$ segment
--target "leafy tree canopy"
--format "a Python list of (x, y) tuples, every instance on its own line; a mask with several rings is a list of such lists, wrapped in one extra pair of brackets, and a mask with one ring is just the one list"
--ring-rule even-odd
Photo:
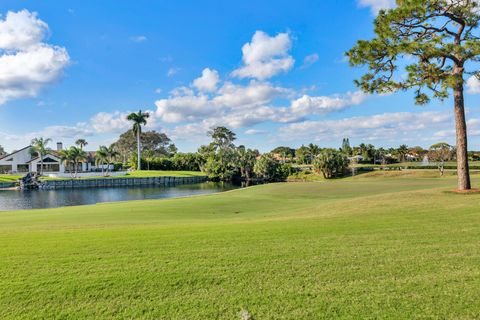
[(221, 126), (213, 128), (210, 132), (209, 130), (208, 134), (212, 139), (212, 146), (216, 148), (222, 148), (233, 147), (233, 143), (236, 139), (236, 134), (228, 128)]
[[(371, 40), (360, 40), (354, 48), (346, 53), (352, 66), (367, 65), (370, 71), (355, 83), (365, 91), (372, 93), (387, 93), (415, 88), (416, 92), (416, 103), (421, 104), (429, 103), (431, 97), (442, 99), (448, 97), (449, 89), (463, 86), (464, 81), (463, 77), (467, 61), (479, 61), (480, 47), (479, 38), (475, 33), (480, 18), (477, 1), (469, 0), (397, 0), (397, 8), (393, 10), (381, 11), (375, 21), (375, 38)], [(405, 66), (406, 76), (402, 75), (404, 71), (398, 72), (400, 67)], [(477, 69), (472, 69), (469, 73), (478, 74)]]
[(275, 154), (279, 154), (279, 155), (291, 158), (295, 157), (295, 149), (293, 149), (289, 147), (283, 146), (279, 146), (272, 150), (271, 153)]
[[(143, 153), (148, 150), (152, 151), (155, 156), (170, 156), (172, 153), (172, 151), (176, 152), (176, 148), (170, 139), (166, 134), (155, 131), (145, 131), (140, 134), (141, 146), (141, 152)], [(132, 153), (136, 152), (137, 145), (136, 138), (134, 134), (132, 129), (131, 129), (120, 135), (119, 139), (115, 143), (116, 150), (120, 153), (125, 155), (126, 157), (130, 157)]]

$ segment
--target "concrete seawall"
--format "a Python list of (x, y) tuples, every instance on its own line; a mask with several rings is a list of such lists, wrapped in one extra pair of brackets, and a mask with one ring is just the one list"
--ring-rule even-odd
[(183, 184), (190, 184), (206, 182), (207, 178), (206, 176), (190, 177), (169, 177), (164, 177), (133, 178), (108, 178), (69, 180), (52, 180), (44, 181), (44, 185), (46, 189), (80, 188), (110, 187), (139, 186), (145, 186), (149, 185), (154, 186), (163, 186)]
[[(149, 185), (154, 186), (164, 186), (184, 184), (192, 184), (206, 182), (208, 177), (204, 176), (184, 177), (172, 177), (166, 176), (164, 177), (129, 178), (107, 178), (85, 179), (52, 180), (43, 181), (42, 184), (45, 189), (54, 189), (77, 188), (113, 187), (138, 186), (145, 186)], [(15, 187), (15, 183), (0, 183), (0, 188), (8, 188)]]
[(16, 186), (16, 183), (14, 182), (10, 182), (6, 183), (0, 183), (0, 189), (5, 188), (12, 188)]

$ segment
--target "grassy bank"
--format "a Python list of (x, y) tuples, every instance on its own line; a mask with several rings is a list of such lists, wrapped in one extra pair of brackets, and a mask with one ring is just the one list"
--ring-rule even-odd
[(15, 182), (23, 176), (21, 175), (16, 175), (4, 174), (0, 174), (0, 183), (4, 183)]
[[(128, 173), (124, 176), (117, 176), (120, 178), (130, 177), (134, 178), (147, 177), (161, 177), (165, 176), (186, 177), (201, 176), (205, 176), (205, 173), (194, 171), (163, 171), (147, 170), (144, 170), (140, 171), (133, 171)], [(114, 178), (116, 177), (111, 177)]]
[(455, 318), (472, 319), (480, 317), (480, 251), (480, 222), (479, 195), (458, 195), (444, 192), (455, 187), (455, 177), (439, 178), (367, 176), (324, 182), (263, 185), (221, 194), (181, 199), (142, 201), (57, 209), (0, 213), (0, 318), (93, 318), (238, 319), (242, 309), (259, 319), (382, 318), (406, 319), (417, 318)]
[[(201, 176), (205, 176), (205, 174), (201, 172), (193, 171), (165, 171), (145, 170), (140, 171), (133, 171), (120, 175), (103, 176), (101, 172), (98, 172), (98, 175), (94, 176), (90, 176), (80, 177), (76, 179), (102, 179), (106, 178), (110, 179), (127, 178), (138, 178), (159, 177), (163, 177), (167, 176), (172, 177), (188, 177)], [(41, 179), (48, 180), (65, 180), (72, 179), (68, 177), (64, 178), (48, 177), (44, 177)]]

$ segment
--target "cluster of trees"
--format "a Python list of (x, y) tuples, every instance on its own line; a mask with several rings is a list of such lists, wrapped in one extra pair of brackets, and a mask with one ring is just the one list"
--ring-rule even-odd
[[(435, 162), (442, 176), (444, 172), (445, 162), (455, 160), (456, 154), (456, 148), (444, 142), (437, 143), (426, 149), (419, 146), (411, 147), (404, 144), (396, 148), (377, 148), (371, 144), (366, 144), (362, 143), (357, 146), (351, 146), (348, 137), (342, 140), (342, 145), (339, 149), (323, 148), (311, 143), (307, 146), (302, 146), (296, 150), (288, 147), (278, 147), (271, 151), (283, 162), (295, 162), (303, 165), (305, 164), (312, 165), (315, 171), (323, 174), (325, 178), (333, 178), (343, 175), (346, 171), (350, 163), (381, 164), (399, 163), (406, 161), (422, 161), (427, 158), (429, 162)], [(475, 152), (469, 152), (470, 160), (479, 160), (479, 155)]]
[[(404, 144), (396, 148), (392, 147), (389, 148), (377, 147), (371, 144), (360, 143), (358, 146), (351, 146), (348, 138), (343, 140), (342, 145), (338, 150), (348, 158), (356, 157), (359, 159), (358, 162), (368, 164), (386, 164), (399, 163), (409, 161), (421, 161), (426, 157), (431, 161), (439, 161), (437, 152), (435, 151), (438, 144), (447, 146), (451, 151), (448, 156), (444, 161), (454, 161), (456, 158), (456, 149), (443, 141), (426, 149), (420, 146), (410, 147)], [(278, 147), (270, 152), (275, 154), (284, 162), (294, 162), (301, 165), (306, 165), (313, 164), (320, 154), (324, 152), (331, 152), (332, 148), (323, 148), (314, 144), (310, 144), (306, 146), (303, 145), (297, 149), (293, 149), (288, 147)], [(469, 154), (469, 160), (480, 160), (480, 155), (476, 152), (472, 151)]]
[[(398, 148), (385, 149), (381, 148), (377, 149), (374, 145), (361, 143), (357, 146), (351, 147), (348, 138), (343, 140), (342, 146), (339, 150), (348, 157), (359, 156), (363, 158), (362, 162), (369, 163), (375, 163), (383, 158), (388, 162), (399, 162), (404, 161), (404, 155), (408, 152), (408, 148), (404, 144)], [(312, 164), (319, 154), (328, 149), (329, 148), (322, 148), (319, 146), (312, 143), (306, 146), (303, 145), (299, 148), (293, 151), (291, 158), (285, 158), (288, 159), (294, 159), (297, 164)]]
[(316, 172), (321, 172), (326, 179), (342, 176), (345, 172), (349, 165), (349, 161), (346, 155), (342, 152), (338, 150), (332, 149), (324, 149), (318, 155), (313, 162), (313, 167)]
[[(141, 132), (139, 136), (140, 138), (140, 150), (141, 158), (149, 159), (161, 157), (169, 157), (176, 153), (177, 149), (166, 134), (152, 130), (150, 131)], [(138, 163), (137, 133), (132, 129), (123, 133), (114, 144), (116, 150), (121, 156), (123, 164), (134, 161)]]
[(260, 156), (259, 150), (249, 149), (244, 146), (235, 146), (236, 134), (225, 127), (216, 127), (208, 133), (212, 140), (211, 144), (202, 146), (197, 150), (201, 161), (200, 169), (207, 174), (211, 179), (220, 180), (230, 180), (236, 178), (247, 180), (251, 180), (255, 177), (269, 181), (284, 180), (291, 173), (291, 165), (278, 162), (271, 153)]
[[(97, 164), (107, 167), (103, 174), (108, 174), (108, 164), (120, 161), (125, 166), (140, 170), (144, 169), (151, 170), (172, 170), (203, 171), (213, 180), (227, 181), (232, 179), (251, 180), (256, 178), (270, 181), (286, 179), (292, 170), (291, 165), (278, 161), (271, 152), (261, 156), (258, 150), (250, 149), (242, 145), (238, 146), (234, 144), (237, 135), (226, 127), (217, 127), (208, 132), (212, 140), (210, 144), (200, 146), (197, 152), (191, 153), (180, 153), (166, 134), (153, 131), (142, 132), (142, 125), (145, 125), (148, 117), (141, 118), (146, 115), (140, 111), (128, 117), (133, 120), (134, 128), (120, 135), (118, 140), (109, 146), (100, 146), (96, 153)], [(290, 148), (288, 157), (292, 158), (295, 150)]]

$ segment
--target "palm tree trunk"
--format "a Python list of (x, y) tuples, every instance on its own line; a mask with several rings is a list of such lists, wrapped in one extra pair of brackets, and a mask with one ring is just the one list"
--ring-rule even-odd
[(44, 155), (40, 154), (40, 159), (41, 157), (40, 161), (41, 165), (40, 171), (40, 175), (43, 175), (43, 156)]
[(141, 170), (141, 155), (140, 134), (140, 130), (137, 130), (137, 157), (138, 155), (137, 162), (137, 170)]
[(458, 190), (467, 190), (471, 189), (471, 184), (469, 172), (468, 156), (467, 135), (467, 129), (465, 117), (463, 86), (463, 82), (462, 84), (457, 85), (454, 91), (454, 109), (456, 128), (457, 164), (457, 168)]

